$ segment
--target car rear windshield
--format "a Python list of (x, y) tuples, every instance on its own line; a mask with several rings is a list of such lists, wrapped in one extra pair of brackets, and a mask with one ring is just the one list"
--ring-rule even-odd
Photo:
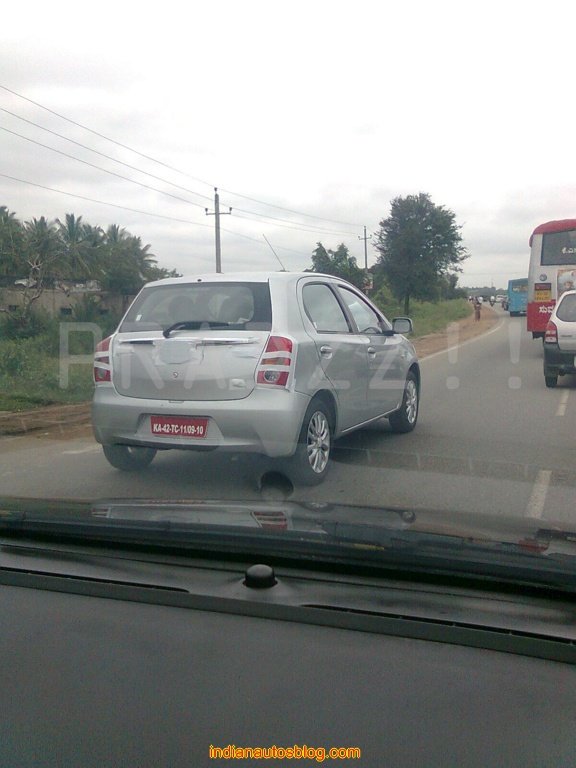
[(569, 231), (549, 233), (543, 235), (543, 241), (541, 259), (542, 266), (557, 265), (572, 265), (576, 263), (576, 229)]
[(571, 294), (563, 297), (557, 310), (557, 316), (560, 320), (568, 322), (576, 322), (576, 294)]
[(164, 331), (178, 323), (186, 323), (186, 328), (193, 329), (261, 330), (267, 331), (271, 330), (272, 314), (269, 287), (267, 283), (217, 282), (213, 283), (195, 282), (153, 286), (142, 290), (130, 308), (121, 325), (120, 332), (160, 330)]

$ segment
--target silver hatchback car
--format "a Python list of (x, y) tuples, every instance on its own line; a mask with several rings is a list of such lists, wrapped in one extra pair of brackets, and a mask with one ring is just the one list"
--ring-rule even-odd
[(314, 484), (325, 479), (334, 439), (386, 416), (395, 432), (409, 432), (415, 427), (419, 411), (420, 369), (413, 345), (402, 335), (412, 331), (411, 320), (400, 317), (391, 323), (357, 288), (337, 278), (315, 273), (267, 273), (217, 274), (167, 279), (147, 284), (133, 302), (115, 333), (97, 346), (94, 364), (95, 389), (92, 414), (94, 434), (110, 464), (127, 472), (148, 466), (159, 449), (215, 449), (258, 453), (281, 460), (285, 471), (295, 483)]
[(576, 290), (570, 290), (563, 293), (554, 308), (547, 325), (544, 340), (544, 374), (546, 387), (553, 388), (557, 386), (558, 376), (576, 373)]

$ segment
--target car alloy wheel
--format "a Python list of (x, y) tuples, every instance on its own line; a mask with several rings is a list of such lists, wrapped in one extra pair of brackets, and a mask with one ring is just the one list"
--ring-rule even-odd
[(393, 431), (399, 433), (406, 433), (412, 431), (416, 425), (419, 412), (419, 389), (416, 376), (413, 371), (409, 371), (406, 380), (402, 402), (400, 408), (389, 416), (389, 422)]
[(290, 477), (295, 484), (306, 485), (316, 485), (323, 481), (329, 468), (332, 445), (333, 421), (331, 410), (322, 400), (317, 398), (309, 406), (304, 417), (298, 443), (294, 454), (287, 464), (287, 470)]
[(319, 410), (314, 413), (308, 424), (307, 437), (307, 452), (308, 458), (312, 471), (318, 474), (324, 472), (329, 460), (331, 444), (330, 428), (327, 417), (323, 411)]

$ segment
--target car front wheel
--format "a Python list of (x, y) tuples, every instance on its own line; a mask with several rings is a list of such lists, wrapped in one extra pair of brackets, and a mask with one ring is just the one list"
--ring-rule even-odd
[(418, 382), (415, 374), (411, 370), (407, 375), (401, 407), (389, 416), (389, 422), (392, 430), (397, 433), (406, 433), (411, 431), (415, 428), (419, 411), (419, 391)]
[(292, 476), (293, 481), (302, 485), (316, 485), (323, 481), (328, 471), (332, 445), (332, 437), (333, 431), (330, 410), (321, 402), (317, 401), (310, 404), (304, 418), (296, 450), (289, 464), (289, 472)]
[(151, 463), (156, 454), (156, 450), (152, 448), (122, 445), (103, 445), (103, 451), (106, 458), (113, 467), (120, 470), (129, 472), (137, 471), (146, 467)]

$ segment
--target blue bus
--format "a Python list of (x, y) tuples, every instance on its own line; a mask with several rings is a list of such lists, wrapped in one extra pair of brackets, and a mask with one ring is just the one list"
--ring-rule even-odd
[(509, 280), (508, 286), (507, 309), (511, 316), (523, 315), (527, 315), (528, 291), (528, 278)]

